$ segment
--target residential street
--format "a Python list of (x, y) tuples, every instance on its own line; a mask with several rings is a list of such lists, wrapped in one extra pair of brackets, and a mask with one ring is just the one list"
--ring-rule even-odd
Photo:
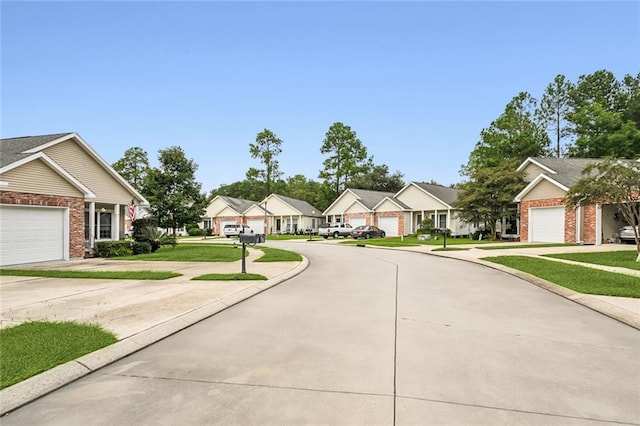
[(635, 329), (505, 273), (463, 261), (406, 252), (330, 244), (285, 242), (276, 245), (302, 253), (311, 261), (304, 273), (50, 394), (3, 417), (1, 425), (174, 425), (178, 424), (265, 425), (353, 425), (512, 424), (525, 425), (640, 424), (640, 333)]

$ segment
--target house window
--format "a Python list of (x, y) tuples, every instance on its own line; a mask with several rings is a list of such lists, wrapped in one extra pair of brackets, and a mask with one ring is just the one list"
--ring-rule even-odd
[(439, 214), (437, 220), (435, 214), (431, 214), (431, 218), (436, 228), (446, 228), (447, 220), (447, 215), (445, 214)]
[[(108, 239), (112, 238), (112, 212), (95, 212), (95, 221), (94, 236), (100, 239)], [(85, 210), (84, 219), (84, 228), (85, 240), (90, 240), (89, 229), (89, 212)]]

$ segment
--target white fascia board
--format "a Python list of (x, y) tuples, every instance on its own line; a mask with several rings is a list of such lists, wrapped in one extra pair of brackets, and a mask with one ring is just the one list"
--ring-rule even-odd
[(523, 197), (535, 187), (543, 180), (545, 180), (556, 186), (566, 192), (570, 189), (561, 184), (548, 176), (544, 174), (540, 174), (532, 181), (514, 198), (514, 202), (521, 202)]
[(324, 215), (325, 217), (328, 213), (334, 206), (337, 203), (344, 197), (346, 193), (350, 193), (357, 199), (361, 198), (359, 197), (349, 189), (347, 188), (331, 203), (329, 207), (322, 212), (323, 217)]
[(136, 198), (140, 201), (140, 205), (145, 206), (150, 206), (148, 200), (134, 188), (117, 172), (94, 150), (80, 137), (77, 133), (73, 132), (27, 151), (24, 153), (31, 153), (40, 151), (70, 139), (75, 139), (88, 154), (92, 157), (115, 179), (122, 185)]
[(373, 207), (372, 211), (376, 211), (378, 207), (388, 200), (389, 201), (398, 207), (400, 211), (412, 211), (409, 209), (407, 209), (402, 206), (399, 205), (393, 198), (389, 197), (384, 197), (382, 200)]
[(83, 192), (85, 198), (94, 198), (97, 196), (92, 191), (64, 169), (52, 159), (42, 152), (36, 152), (35, 154), (31, 155), (4, 167), (5, 168), (0, 169), (0, 174), (16, 168), (33, 161), (39, 159), (43, 161), (47, 165), (73, 186), (80, 191)]
[(375, 210), (371, 210), (360, 201), (360, 199), (355, 199), (354, 201), (345, 208), (345, 212), (355, 204), (358, 204), (363, 207), (363, 209), (370, 213), (374, 211)]
[(528, 157), (517, 169), (517, 171), (523, 171), (529, 163), (530, 164), (535, 164), (535, 165), (552, 174), (557, 174), (557, 172), (544, 165), (530, 157)]

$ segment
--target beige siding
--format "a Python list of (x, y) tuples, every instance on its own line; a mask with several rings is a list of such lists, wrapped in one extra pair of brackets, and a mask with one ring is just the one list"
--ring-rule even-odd
[(343, 213), (357, 198), (350, 192), (344, 192), (338, 199), (335, 205), (333, 205), (330, 209), (325, 212), (326, 215), (339, 215)]
[(380, 205), (376, 207), (376, 212), (394, 212), (401, 211), (401, 209), (397, 205), (392, 202), (388, 200), (384, 200)]
[(345, 212), (346, 213), (354, 214), (355, 213), (367, 213), (370, 211), (367, 209), (361, 204), (357, 202), (355, 202), (350, 206), (349, 206)]
[(408, 206), (411, 206), (412, 211), (433, 210), (446, 210), (448, 207), (428, 194), (424, 191), (414, 186), (409, 186), (396, 197), (398, 199)]
[(242, 217), (236, 211), (231, 208), (227, 206), (215, 214), (210, 217)]
[(536, 186), (523, 197), (522, 201), (528, 201), (532, 200), (553, 198), (564, 197), (566, 193), (555, 185), (545, 180), (541, 180)]
[(267, 210), (275, 216), (296, 216), (300, 215), (300, 213), (279, 199), (274, 197), (270, 197), (267, 202)]
[(536, 177), (542, 173), (549, 174), (551, 173), (548, 171), (532, 163), (529, 163), (524, 169), (525, 177), (525, 181), (529, 182), (533, 181)]
[(254, 205), (245, 212), (245, 216), (249, 217), (250, 216), (264, 216), (265, 214), (264, 210)]
[(205, 216), (209, 217), (213, 217), (220, 216), (220, 212), (225, 209), (229, 207), (228, 206), (225, 202), (218, 198), (218, 199), (213, 200), (206, 209), (205, 214)]
[(95, 202), (115, 203), (126, 204), (131, 200), (132, 194), (79, 145), (75, 140), (71, 139), (45, 149), (44, 153), (50, 157), (71, 174), (96, 194)]
[(15, 192), (63, 196), (83, 197), (84, 193), (79, 190), (44, 162), (38, 159), (13, 169), (1, 175), (0, 180), (8, 182), (6, 189)]

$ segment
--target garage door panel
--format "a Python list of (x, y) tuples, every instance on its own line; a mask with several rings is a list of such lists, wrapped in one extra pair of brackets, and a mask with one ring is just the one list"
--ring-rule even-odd
[(541, 242), (564, 243), (564, 230), (565, 226), (564, 207), (551, 207), (549, 208), (532, 208), (530, 211), (529, 238), (529, 242)]
[(383, 230), (387, 236), (399, 236), (398, 229), (398, 218), (394, 216), (395, 217), (380, 217), (378, 220), (379, 228)]
[(65, 209), (56, 208), (24, 207), (0, 206), (0, 265), (8, 265), (30, 263), (65, 259), (65, 253), (66, 225)]
[(254, 233), (260, 234), (264, 234), (264, 220), (260, 219), (257, 219), (253, 220), (248, 220), (247, 223)]
[(351, 217), (353, 218), (349, 218), (349, 223), (353, 228), (366, 225), (366, 218), (362, 217)]

